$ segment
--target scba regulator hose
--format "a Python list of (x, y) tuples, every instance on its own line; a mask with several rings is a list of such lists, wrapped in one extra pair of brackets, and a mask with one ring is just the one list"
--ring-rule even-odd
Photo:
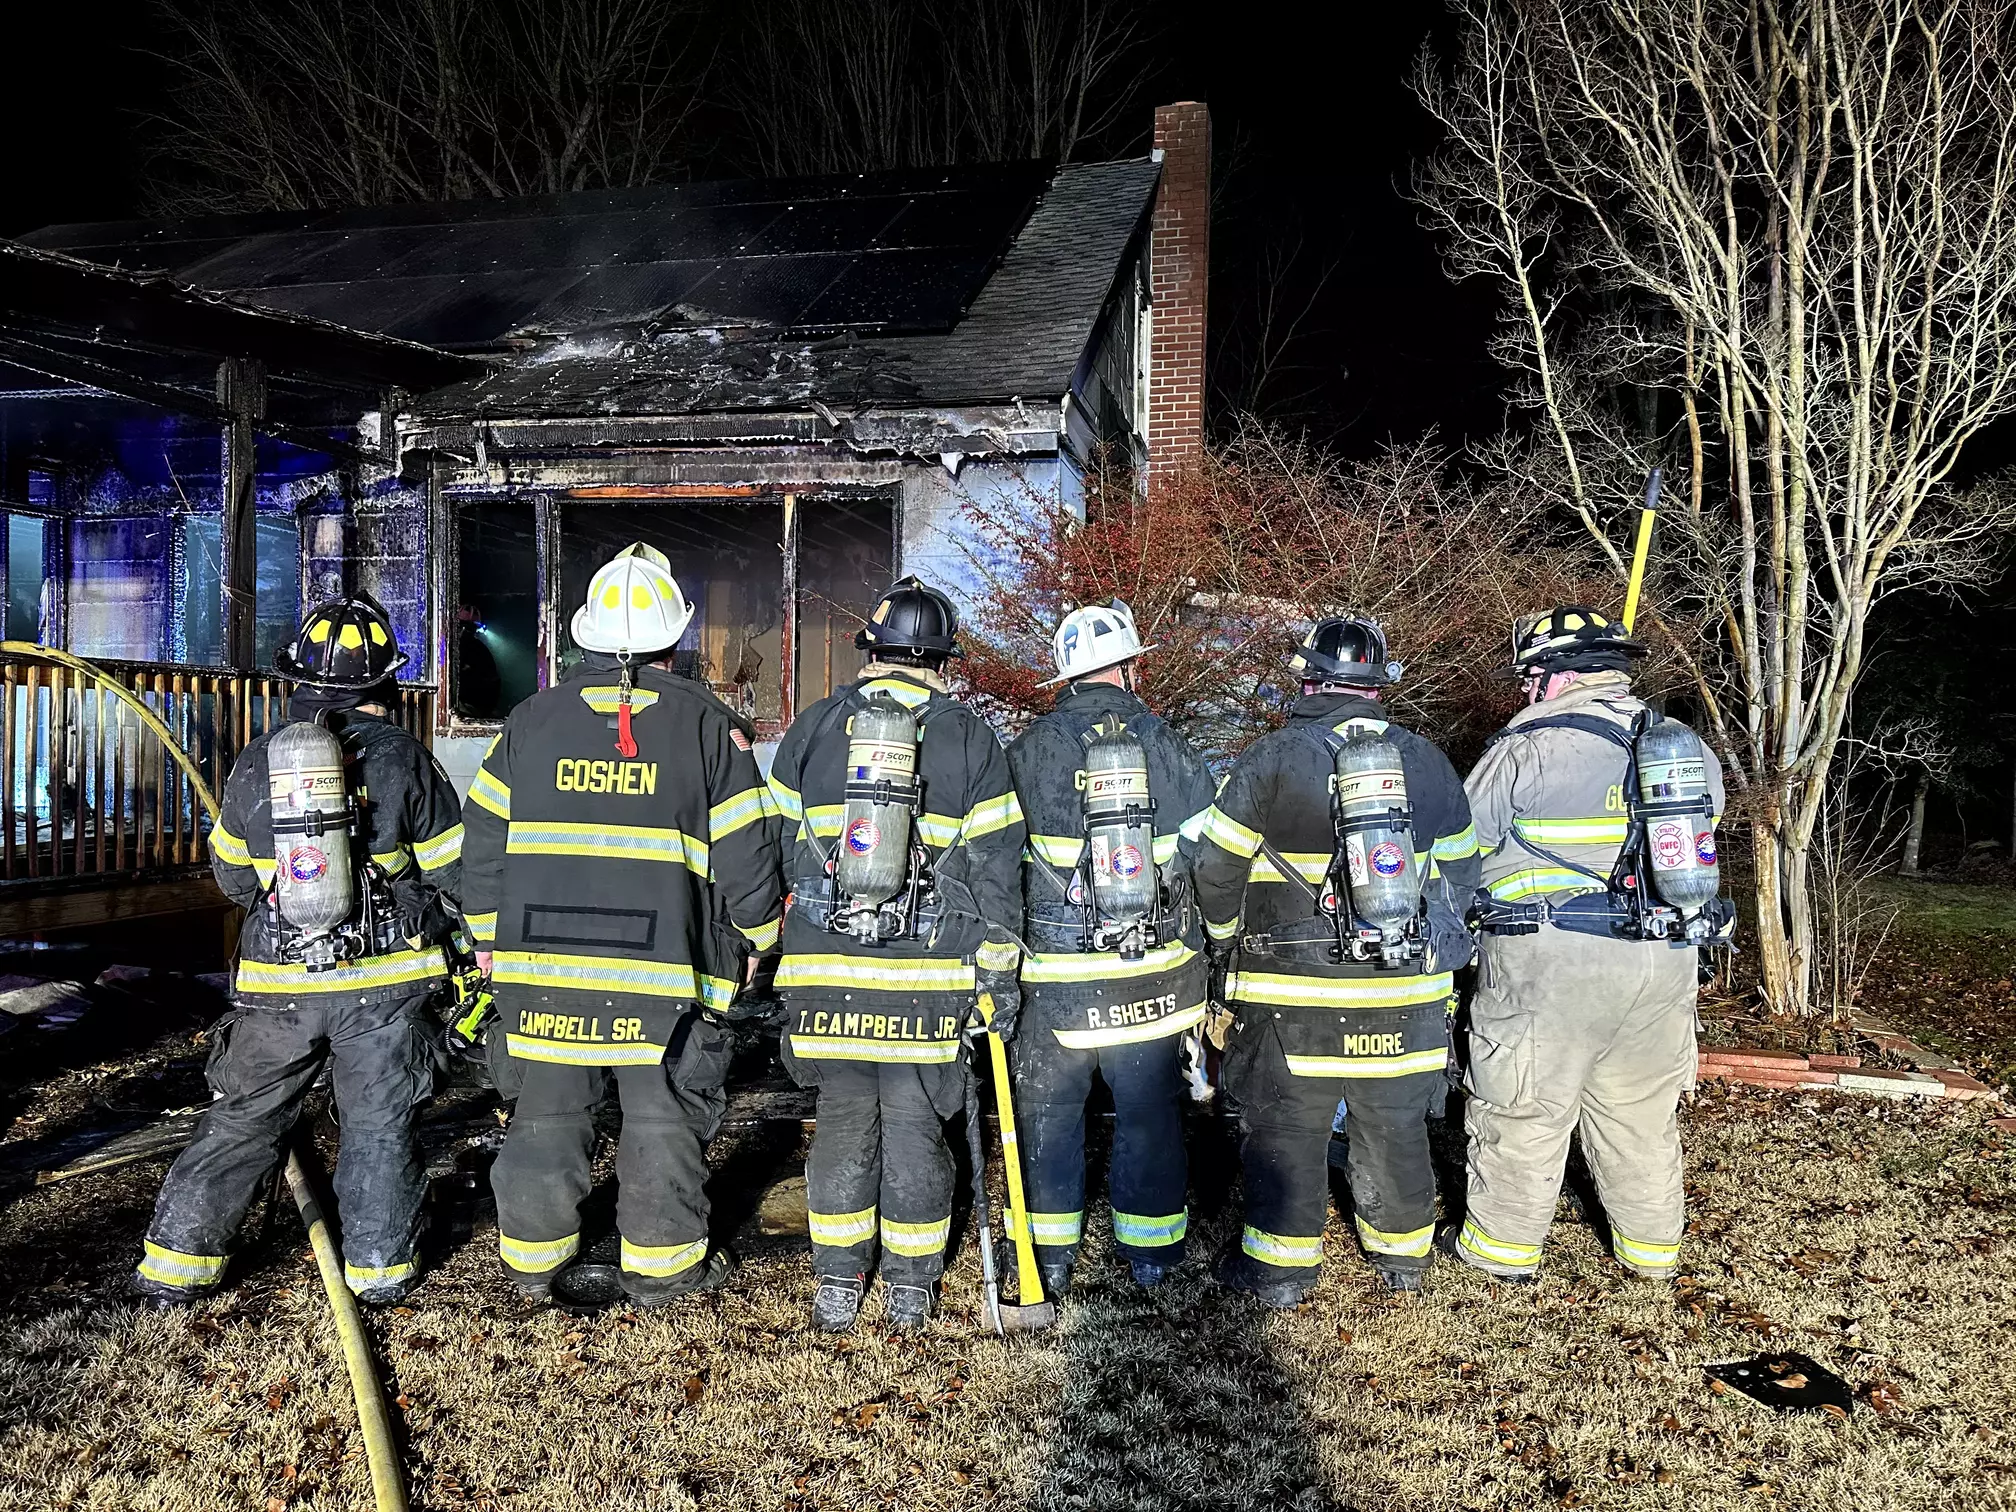
[[(295, 1148), (289, 1147), (284, 1174), (304, 1221), (336, 1327), (349, 1376), (364, 1441), (377, 1512), (407, 1512), (408, 1504), (391, 1424), (356, 1300), (345, 1282), (340, 1253), (313, 1183)], [(213, 823), (217, 820), (220, 806), (201, 773), (162, 720), (139, 697), (92, 664), (65, 651), (32, 643), (0, 640), (0, 654), (52, 663), (86, 675), (130, 707), (181, 769)]]

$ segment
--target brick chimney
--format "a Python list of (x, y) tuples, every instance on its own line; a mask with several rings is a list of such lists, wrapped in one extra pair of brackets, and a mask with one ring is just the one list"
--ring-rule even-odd
[(1209, 256), (1210, 122), (1208, 107), (1200, 102), (1181, 102), (1156, 108), (1153, 146), (1161, 158), (1162, 172), (1152, 218), (1150, 260), (1152, 313), (1148, 372), (1149, 486), (1199, 457), (1203, 447), (1206, 323)]

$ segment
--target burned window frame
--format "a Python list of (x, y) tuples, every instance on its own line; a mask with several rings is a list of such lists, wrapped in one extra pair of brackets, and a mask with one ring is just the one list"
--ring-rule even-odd
[(890, 518), (888, 556), (891, 580), (902, 573), (903, 503), (901, 484), (764, 484), (751, 491), (733, 485), (684, 487), (674, 496), (655, 484), (610, 482), (555, 489), (502, 486), (458, 479), (449, 482), (436, 473), (429, 480), (430, 608), (437, 735), (449, 738), (490, 737), (503, 727), (504, 718), (479, 718), (460, 713), (456, 641), (462, 577), (457, 511), (469, 505), (512, 501), (532, 504), (536, 579), (540, 594), (536, 623), (536, 689), (550, 688), (558, 674), (562, 617), (573, 607), (560, 603), (563, 552), (563, 511), (569, 507), (605, 505), (661, 505), (668, 508), (726, 503), (782, 508), (779, 597), (783, 608), (780, 648), (780, 718), (756, 721), (759, 739), (776, 739), (811, 698), (801, 696), (799, 629), (804, 593), (800, 548), (807, 514), (829, 504), (876, 504), (888, 507)]

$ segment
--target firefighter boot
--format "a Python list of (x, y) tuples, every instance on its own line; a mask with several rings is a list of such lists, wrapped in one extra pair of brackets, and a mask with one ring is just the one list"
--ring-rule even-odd
[(1053, 1301), (1061, 1301), (1068, 1294), (1071, 1285), (1073, 1266), (1069, 1261), (1051, 1261), (1038, 1265), (1046, 1297)]
[(933, 1309), (933, 1297), (931, 1287), (900, 1284), (890, 1284), (885, 1286), (885, 1313), (888, 1326), (892, 1332), (908, 1332), (920, 1330), (925, 1326)]
[(852, 1276), (819, 1276), (812, 1311), (814, 1326), (822, 1333), (847, 1333), (854, 1328), (861, 1306), (865, 1279), (859, 1274)]
[(1227, 1248), (1214, 1268), (1214, 1279), (1227, 1289), (1242, 1292), (1273, 1308), (1290, 1309), (1299, 1306), (1313, 1286), (1313, 1281), (1265, 1279), (1237, 1244)]
[(735, 1259), (725, 1251), (716, 1249), (698, 1264), (689, 1267), (667, 1282), (646, 1284), (625, 1271), (624, 1290), (631, 1306), (647, 1310), (662, 1307), (688, 1295), (722, 1289), (736, 1270)]
[(1134, 1258), (1130, 1263), (1130, 1273), (1135, 1284), (1145, 1289), (1151, 1289), (1161, 1284), (1167, 1276), (1169, 1267), (1153, 1262)]

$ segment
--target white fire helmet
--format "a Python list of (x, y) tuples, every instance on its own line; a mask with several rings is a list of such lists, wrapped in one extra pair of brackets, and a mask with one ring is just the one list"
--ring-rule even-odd
[(1059, 675), (1040, 685), (1049, 686), (1078, 679), (1136, 658), (1154, 647), (1143, 647), (1130, 608), (1116, 597), (1110, 607), (1094, 605), (1077, 608), (1063, 619), (1053, 637), (1053, 651)]
[(576, 645), (587, 651), (647, 657), (663, 654), (677, 645), (694, 613), (673, 576), (667, 556), (644, 543), (632, 543), (593, 574), (584, 603), (573, 615), (571, 633)]

